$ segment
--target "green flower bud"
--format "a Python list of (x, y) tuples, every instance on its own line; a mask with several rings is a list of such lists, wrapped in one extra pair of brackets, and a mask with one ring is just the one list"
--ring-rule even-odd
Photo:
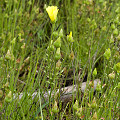
[(1, 90), (0, 90), (0, 97), (1, 99), (3, 95), (3, 91)]
[(95, 112), (92, 118), (92, 120), (98, 120), (97, 113)]
[(114, 21), (114, 23), (118, 24), (119, 22), (119, 17), (117, 17)]
[(10, 91), (7, 96), (9, 98), (13, 97), (12, 96), (12, 92)]
[(74, 105), (73, 104), (73, 109), (76, 110), (77, 110), (79, 106), (78, 107), (78, 102), (77, 99)]
[(91, 22), (91, 24), (90, 28), (93, 28), (91, 29), (96, 28), (97, 28), (97, 25), (95, 20), (94, 18)]
[(114, 30), (116, 28), (114, 23), (113, 25), (112, 23), (111, 28)]
[(90, 23), (91, 21), (91, 19), (89, 18), (87, 18), (87, 22)]
[(9, 17), (7, 13), (5, 14), (5, 18), (8, 18)]
[(47, 49), (50, 51), (54, 51), (55, 47), (54, 49), (54, 45), (50, 45), (50, 47), (49, 45)]
[(58, 113), (59, 111), (57, 104), (56, 100), (53, 106), (52, 111), (54, 113)]
[(48, 8), (47, 7), (46, 3), (45, 5), (44, 3), (44, 9)]
[(52, 41), (51, 39), (51, 42), (47, 49), (49, 50), (47, 51), (54, 51), (53, 39)]
[(67, 38), (68, 42), (74, 42), (72, 35), (72, 30), (68, 36), (67, 34)]
[(112, 34), (111, 36), (110, 41), (110, 43), (114, 43), (114, 39)]
[(108, 60), (111, 56), (111, 52), (109, 47), (108, 50), (107, 48), (104, 54), (104, 57)]
[(114, 70), (118, 72), (119, 74), (120, 70), (120, 62), (114, 65)]
[(92, 106), (90, 107), (94, 109), (98, 107), (97, 106), (95, 98), (94, 98), (90, 106)]
[(18, 39), (21, 40), (21, 36), (22, 36), (20, 32), (18, 35)]
[(8, 50), (6, 55), (5, 58), (5, 59), (9, 60), (14, 61), (14, 57), (13, 53), (9, 50)]
[(28, 56), (24, 61), (25, 64), (28, 64), (30, 61), (30, 57)]
[(96, 102), (94, 102), (91, 104), (91, 108), (95, 109), (97, 106)]
[(57, 55), (56, 53), (55, 57), (55, 60), (58, 61), (61, 57), (61, 55)]
[(60, 37), (54, 42), (54, 46), (57, 48), (60, 48), (61, 46), (61, 38)]
[(22, 44), (21, 49), (25, 49), (25, 43), (23, 43), (23, 46)]
[(97, 74), (97, 69), (95, 68), (93, 72), (93, 76), (96, 76)]
[(9, 88), (10, 86), (9, 87), (9, 82), (5, 82), (7, 83), (4, 85), (4, 87)]
[(5, 97), (5, 102), (10, 103), (12, 100), (12, 98)]
[(81, 118), (82, 114), (82, 107), (80, 108), (78, 108), (76, 114), (78, 118)]
[(59, 33), (59, 37), (62, 38), (63, 36), (63, 29), (61, 29)]
[(57, 61), (61, 58), (60, 49), (61, 48), (57, 48), (57, 50), (55, 56), (55, 60)]
[(102, 31), (107, 31), (105, 30), (107, 29), (105, 25), (103, 28), (102, 26)]
[(114, 43), (114, 39), (111, 38), (110, 41), (110, 43)]
[(117, 37), (117, 40), (120, 41), (120, 33)]
[(12, 93), (11, 90), (5, 98), (5, 102), (9, 103), (10, 102), (12, 101)]
[(56, 31), (54, 32), (53, 33), (53, 37), (56, 39), (58, 36), (58, 32)]
[(113, 72), (108, 75), (109, 79), (114, 79), (115, 77), (115, 73)]
[(96, 87), (96, 91), (99, 92), (101, 91), (101, 85), (98, 83)]
[(117, 28), (113, 31), (113, 35), (118, 35), (118, 33), (119, 33)]
[(61, 62), (59, 59), (58, 62), (56, 64), (56, 69), (57, 71), (60, 70)]
[(15, 37), (11, 42), (11, 44), (13, 44), (14, 46), (16, 39)]
[(69, 56), (70, 61), (71, 60), (74, 60), (74, 52), (72, 51)]

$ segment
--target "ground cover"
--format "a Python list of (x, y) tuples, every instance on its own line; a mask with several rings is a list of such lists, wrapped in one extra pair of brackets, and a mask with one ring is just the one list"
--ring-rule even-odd
[(75, 120), (79, 119), (88, 120), (120, 120), (120, 113), (119, 115), (120, 108), (120, 33), (120, 1), (106, 0), (57, 0), (59, 1), (51, 0), (1, 0), (0, 3), (0, 73), (0, 120), (22, 120), (37, 120), (41, 119), (44, 120), (57, 119), (66, 120), (70, 119)]

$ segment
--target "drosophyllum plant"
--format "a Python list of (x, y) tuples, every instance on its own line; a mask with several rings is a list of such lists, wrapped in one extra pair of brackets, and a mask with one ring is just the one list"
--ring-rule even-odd
[[(47, 62), (48, 60), (53, 67), (53, 68), (57, 68), (54, 70), (53, 69), (54, 73), (58, 74), (58, 70), (59, 71), (63, 69), (60, 67), (64, 65), (61, 65), (61, 59), (62, 61), (66, 58), (62, 58), (64, 57), (61, 55), (61, 53), (65, 53), (64, 49), (61, 48), (65, 45), (63, 45), (63, 41), (61, 40), (64, 40), (63, 29), (57, 30), (55, 30), (55, 25), (57, 24), (55, 24), (57, 21), (57, 16), (59, 9), (58, 10), (57, 6), (48, 6), (46, 9), (47, 12), (51, 21), (52, 25), (51, 31), (51, 35), (49, 40), (50, 40), (49, 44), (47, 48), (47, 52), (46, 57), (47, 55)], [(69, 55), (69, 59), (72, 60), (74, 59), (74, 52), (72, 50), (72, 44), (74, 41), (72, 35), (72, 30), (68, 36), (67, 34), (66, 40), (68, 44), (68, 46), (70, 49)], [(52, 69), (51, 70), (52, 72)]]
[[(46, 72), (50, 75), (46, 76), (49, 78), (48, 82), (49, 82), (51, 86), (52, 84), (51, 89), (52, 87), (54, 91), (54, 93), (59, 86), (60, 89), (60, 82), (63, 82), (61, 81), (60, 81), (60, 77), (64, 71), (65, 69), (64, 63), (67, 58), (68, 60), (73, 62), (74, 60), (74, 53), (72, 49), (72, 47), (74, 40), (72, 35), (72, 31), (71, 30), (70, 34), (65, 37), (64, 37), (63, 33), (63, 29), (57, 30), (55, 30), (55, 26), (57, 21), (57, 15), (59, 11), (58, 7), (56, 6), (49, 6), (45, 8), (47, 9), (46, 10), (49, 16), (51, 24), (52, 24), (51, 33), (51, 35), (49, 39), (50, 40), (49, 44), (47, 48), (45, 60), (47, 61)], [(66, 49), (65, 47), (66, 45)], [(67, 50), (68, 48), (68, 52)]]

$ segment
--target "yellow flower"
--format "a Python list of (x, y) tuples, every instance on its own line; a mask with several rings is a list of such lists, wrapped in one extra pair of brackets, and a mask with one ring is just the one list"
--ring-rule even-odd
[(72, 31), (71, 30), (69, 35), (67, 35), (67, 38), (68, 42), (74, 42), (72, 35)]
[(58, 10), (57, 6), (48, 6), (46, 9), (47, 12), (52, 22), (55, 22), (57, 17), (57, 15), (59, 8)]
[(72, 31), (70, 31), (69, 37), (72, 37)]

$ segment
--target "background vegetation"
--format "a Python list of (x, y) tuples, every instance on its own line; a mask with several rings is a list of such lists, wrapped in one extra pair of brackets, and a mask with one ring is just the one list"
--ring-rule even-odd
[[(119, 120), (120, 116), (119, 112), (120, 110), (120, 34), (120, 0), (46, 0), (1, 0), (0, 3), (0, 119), (3, 120), (34, 120), (45, 119), (43, 120), (56, 119), (70, 119), (74, 120), (78, 119), (91, 120), (89, 119), (97, 120), (101, 119), (108, 120)], [(43, 102), (45, 92), (52, 91), (50, 93), (55, 92), (63, 87), (76, 84), (80, 84), (85, 81), (88, 82), (95, 79), (100, 79), (101, 83), (96, 87), (96, 93), (92, 92), (93, 83), (89, 84), (83, 95), (80, 90), (76, 90), (76, 99), (74, 99), (74, 92), (73, 97), (69, 103), (62, 103), (59, 99), (61, 95), (60, 91), (58, 96), (51, 97), (51, 94), (48, 96), (50, 100)], [(52, 24), (46, 11), (46, 7), (51, 5), (59, 7), (56, 24)], [(60, 59), (56, 59), (56, 51), (59, 50), (55, 47), (53, 51), (49, 50), (50, 46), (54, 47), (54, 43), (60, 36), (62, 32), (60, 51)], [(71, 30), (74, 42), (68, 41), (67, 36)], [(32, 99), (32, 94), (35, 92), (39, 94)], [(18, 95), (23, 92), (21, 100)]]

